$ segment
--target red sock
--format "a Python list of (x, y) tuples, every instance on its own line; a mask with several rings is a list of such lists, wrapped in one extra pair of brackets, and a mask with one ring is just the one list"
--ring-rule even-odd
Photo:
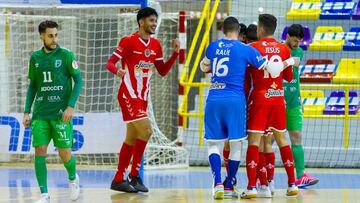
[(268, 180), (273, 180), (274, 176), (275, 162), (275, 153), (273, 152), (269, 152), (271, 153), (264, 153), (266, 159), (266, 163), (267, 175)]
[(259, 163), (257, 168), (258, 170), (258, 177), (260, 181), (261, 185), (268, 185), (267, 177), (266, 162), (265, 154), (260, 152), (259, 155)]
[(118, 182), (122, 182), (124, 179), (124, 177), (125, 171), (129, 164), (131, 159), (133, 146), (129, 145), (124, 142), (120, 150), (118, 161), (117, 171), (114, 178), (114, 181)]
[(139, 176), (139, 171), (141, 164), (142, 157), (144, 153), (147, 143), (148, 142), (143, 140), (137, 139), (134, 146), (133, 151), (133, 160), (131, 169), (130, 176), (135, 176), (135, 177)]
[(228, 160), (230, 152), (230, 151), (225, 149), (224, 147), (223, 150), (223, 156), (224, 164), (226, 169), (227, 175), (228, 173)]
[(281, 148), (280, 147), (280, 152), (284, 167), (288, 176), (288, 185), (293, 184), (295, 183), (294, 166), (294, 162), (293, 155), (291, 149), (289, 145), (288, 145)]
[(255, 145), (249, 145), (247, 150), (246, 157), (246, 168), (248, 179), (248, 189), (250, 189), (252, 187), (256, 187), (256, 180), (257, 170), (257, 166), (259, 159), (259, 147)]

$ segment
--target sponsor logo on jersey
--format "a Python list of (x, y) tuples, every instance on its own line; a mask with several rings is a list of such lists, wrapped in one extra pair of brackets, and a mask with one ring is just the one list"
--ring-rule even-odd
[(56, 60), (55, 63), (55, 68), (59, 68), (62, 64), (62, 60)]
[(265, 98), (275, 97), (279, 97), (284, 96), (284, 90), (280, 90), (268, 89), (267, 93), (264, 94)]
[(51, 102), (57, 102), (61, 101), (61, 100), (60, 96), (48, 96), (48, 101)]
[(73, 61), (72, 62), (72, 68), (74, 69), (78, 69), (78, 64), (76, 60), (75, 60)]
[(225, 83), (221, 83), (215, 82), (216, 83), (212, 83), (210, 87), (210, 89), (225, 89), (226, 85)]
[(43, 97), (41, 96), (39, 97), (38, 98), (37, 96), (36, 101), (42, 101), (43, 99)]
[(142, 60), (138, 63), (140, 64), (136, 64), (135, 67), (137, 69), (150, 69), (154, 68), (154, 64), (151, 62), (146, 62)]
[(259, 62), (265, 59), (263, 58), (265, 57), (258, 55), (260, 56), (256, 56), (257, 61)]
[(223, 42), (219, 42), (218, 44), (219, 48), (222, 48), (224, 44)]
[(146, 57), (150, 57), (151, 53), (151, 50), (149, 49), (145, 49), (144, 54)]
[(63, 86), (43, 86), (45, 87), (41, 87), (41, 91), (43, 92), (50, 91), (62, 91), (63, 90)]

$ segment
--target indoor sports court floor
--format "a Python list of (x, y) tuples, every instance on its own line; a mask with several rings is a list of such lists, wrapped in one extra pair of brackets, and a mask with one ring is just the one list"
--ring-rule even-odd
[[(150, 188), (150, 192), (146, 194), (128, 194), (112, 191), (108, 189), (113, 176), (114, 170), (81, 169), (77, 170), (80, 177), (82, 191), (80, 198), (77, 202), (82, 203), (146, 203), (150, 202), (159, 203), (182, 203), (229, 202), (238, 202), (240, 199), (224, 200), (212, 200), (210, 187), (212, 182), (212, 178), (208, 167), (194, 168), (192, 167), (188, 169), (172, 170), (149, 170), (145, 171), (144, 183)], [(299, 197), (285, 197), (285, 191), (287, 178), (284, 172), (281, 168), (277, 168), (275, 173), (275, 182), (277, 190), (273, 199), (261, 199), (241, 200), (241, 202), (290, 203), (342, 203), (353, 203), (360, 202), (360, 169), (310, 169), (311, 174), (319, 178), (320, 182), (315, 186), (309, 189), (301, 190)], [(39, 194), (34, 172), (31, 166), (27, 167), (22, 167), (2, 166), (0, 169), (0, 202), (21, 203), (35, 202), (39, 197)], [(71, 202), (68, 197), (67, 188), (66, 171), (60, 167), (51, 167), (50, 165), (48, 175), (48, 184), (52, 202), (64, 203)], [(238, 178), (241, 190), (245, 188), (246, 178), (244, 168), (241, 168)]]

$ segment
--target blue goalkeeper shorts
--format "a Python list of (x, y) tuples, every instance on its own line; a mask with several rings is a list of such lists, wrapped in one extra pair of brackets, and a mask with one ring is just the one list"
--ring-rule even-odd
[(207, 100), (205, 110), (205, 118), (204, 116), (205, 124), (205, 140), (210, 141), (220, 141), (224, 140), (235, 141), (243, 140), (247, 138), (246, 131), (246, 105), (245, 98), (228, 97), (216, 100)]

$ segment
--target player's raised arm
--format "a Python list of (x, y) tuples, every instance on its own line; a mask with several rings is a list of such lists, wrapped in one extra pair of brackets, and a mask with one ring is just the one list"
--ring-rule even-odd
[(160, 47), (155, 60), (155, 66), (157, 70), (161, 76), (165, 76), (168, 73), (175, 62), (179, 54), (180, 44), (179, 40), (175, 39), (173, 42), (174, 51), (171, 57), (164, 63), (163, 58), (162, 50), (160, 45), (159, 43), (159, 47)]

